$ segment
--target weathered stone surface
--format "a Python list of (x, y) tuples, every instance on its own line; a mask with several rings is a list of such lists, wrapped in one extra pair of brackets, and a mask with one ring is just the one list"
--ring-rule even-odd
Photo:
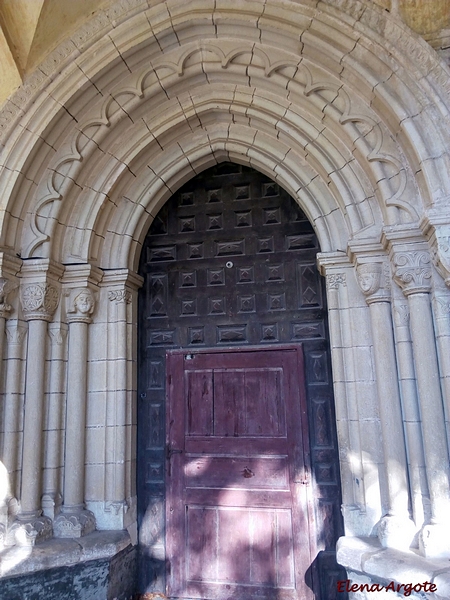
[[(413, 585), (427, 581), (438, 585), (435, 593), (427, 593), (425, 598), (435, 599), (448, 598), (448, 586), (450, 582), (448, 560), (430, 560), (418, 555), (417, 551), (403, 552), (396, 550), (382, 548), (379, 542), (371, 538), (340, 538), (337, 547), (337, 557), (339, 564), (345, 566), (348, 572), (350, 580), (355, 583), (361, 583), (378, 584), (386, 586), (392, 581), (395, 585), (412, 583)], [(349, 596), (355, 600), (368, 600), (379, 597), (375, 594), (380, 594), (380, 598), (389, 597), (404, 597), (396, 592), (383, 590), (382, 592), (354, 592)], [(410, 597), (419, 599), (424, 597), (421, 593), (412, 592)]]
[[(2, 556), (2, 569), (5, 576), (0, 579), (0, 598), (7, 600), (66, 600), (128, 600), (133, 596), (136, 577), (136, 548), (129, 545), (122, 550), (117, 551), (126, 536), (121, 532), (115, 535), (108, 534), (94, 534), (96, 540), (90, 540), (83, 550), (77, 542), (70, 540), (53, 540), (33, 549), (33, 555), (28, 557), (24, 549), (15, 548), (9, 551), (6, 557)], [(107, 553), (114, 549), (117, 553), (107, 558)], [(10, 576), (21, 571), (20, 575)]]
[(56, 566), (69, 566), (91, 560), (109, 559), (119, 553), (130, 545), (130, 539), (127, 531), (111, 531), (107, 532), (95, 532), (83, 538), (77, 539), (51, 539), (33, 547), (14, 547), (6, 548), (0, 552), (0, 577), (9, 577), (46, 569)]

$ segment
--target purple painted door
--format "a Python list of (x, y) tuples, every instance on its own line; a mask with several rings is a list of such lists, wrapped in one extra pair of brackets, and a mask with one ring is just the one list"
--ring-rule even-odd
[(251, 600), (306, 600), (314, 597), (305, 582), (305, 574), (311, 563), (308, 511), (308, 446), (301, 346), (253, 350), (216, 351), (191, 353), (177, 351), (168, 353), (167, 467), (168, 491), (166, 506), (168, 572), (167, 579), (167, 595), (171, 598), (185, 598)]

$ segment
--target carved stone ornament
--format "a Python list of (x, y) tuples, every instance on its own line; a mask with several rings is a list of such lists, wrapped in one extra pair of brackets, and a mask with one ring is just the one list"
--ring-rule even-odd
[(50, 337), (52, 345), (54, 345), (61, 346), (64, 342), (67, 336), (67, 330), (61, 329), (52, 330), (50, 329), (48, 333)]
[(394, 279), (402, 289), (405, 295), (416, 293), (429, 293), (431, 286), (431, 279), (432, 275), (431, 266), (431, 257), (427, 251), (413, 251), (409, 252), (399, 252), (394, 255)]
[(90, 510), (83, 509), (83, 510), (65, 513), (65, 512), (60, 513), (56, 518), (54, 522), (54, 533), (55, 537), (64, 538), (78, 538), (92, 533), (96, 528), (96, 523), (94, 514)]
[(131, 303), (132, 297), (131, 292), (127, 290), (121, 289), (123, 290), (115, 290), (109, 291), (108, 296), (108, 297), (110, 301), (114, 301), (117, 303), (127, 303), (127, 304)]
[(422, 529), (419, 533), (419, 549), (421, 554), (427, 558), (450, 559), (450, 550), (448, 542), (450, 534), (450, 525), (448, 522), (440, 523), (432, 523), (424, 525)]
[(6, 318), (12, 310), (11, 306), (7, 303), (6, 299), (7, 295), (18, 285), (13, 284), (10, 280), (4, 278), (0, 278), (0, 317)]
[(38, 283), (25, 286), (22, 290), (22, 295), (21, 300), (24, 313), (27, 320), (39, 319), (50, 320), (57, 307), (59, 299), (59, 294), (57, 289), (49, 284)]
[(122, 513), (123, 512), (124, 514), (128, 512), (129, 506), (127, 502), (125, 501), (121, 501), (123, 502), (106, 502), (104, 506), (104, 509), (106, 513), (111, 513), (115, 515), (116, 516)]
[(382, 546), (386, 548), (393, 548), (404, 551), (408, 551), (413, 541), (416, 532), (414, 524), (409, 518), (397, 516), (385, 515), (378, 524), (378, 529), (377, 534)]
[(365, 296), (370, 296), (379, 291), (381, 285), (382, 265), (381, 263), (365, 263), (357, 265), (357, 280), (361, 290)]
[(431, 251), (431, 258), (438, 272), (444, 280), (447, 287), (450, 287), (450, 236), (446, 236), (438, 235), (436, 239), (435, 243)]
[(20, 346), (22, 343), (27, 332), (27, 327), (18, 325), (15, 321), (9, 325), (7, 325), (5, 329), (8, 342), (9, 346)]
[(332, 274), (327, 274), (326, 279), (327, 288), (330, 289), (338, 289), (341, 285), (346, 288), (346, 274), (344, 273), (334, 273)]
[(407, 326), (409, 322), (410, 314), (409, 308), (407, 304), (394, 304), (394, 315), (395, 323), (400, 327)]
[(71, 291), (69, 302), (68, 315), (68, 319), (71, 323), (73, 321), (90, 323), (92, 319), (91, 317), (95, 309), (95, 301), (94, 293), (88, 288), (78, 288)]
[(435, 314), (437, 318), (447, 320), (450, 313), (450, 298), (441, 296), (435, 296), (434, 300), (435, 310)]
[(52, 537), (53, 533), (52, 523), (50, 519), (43, 515), (28, 520), (22, 519), (19, 515), (17, 520), (13, 524), (7, 532), (6, 536), (5, 545), (10, 546), (16, 545), (21, 546), (33, 546)]

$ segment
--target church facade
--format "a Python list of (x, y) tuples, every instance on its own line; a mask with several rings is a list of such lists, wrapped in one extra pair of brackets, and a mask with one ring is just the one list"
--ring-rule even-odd
[[(105, 582), (100, 595), (78, 597), (125, 598), (135, 592), (161, 592), (169, 597), (228, 598), (222, 589), (185, 593), (172, 581), (166, 553), (178, 547), (170, 536), (171, 514), (163, 499), (142, 504), (146, 491), (166, 487), (169, 463), (179, 460), (164, 412), (190, 374), (173, 379), (158, 371), (158, 357), (169, 353), (174, 366), (179, 352), (188, 361), (212, 346), (247, 356), (264, 349), (307, 347), (315, 337), (328, 341), (331, 363), (311, 346), (316, 362), (311, 372), (324, 368), (335, 395), (329, 413), (329, 457), (299, 476), (290, 471), (292, 489), (305, 489), (305, 513), (286, 527), (295, 535), (303, 517), (311, 564), (326, 549), (327, 529), (335, 522), (336, 566), (332, 597), (341, 597), (336, 581), (345, 577), (365, 590), (350, 589), (350, 598), (374, 598), (369, 586), (433, 583), (429, 598), (448, 598), (450, 594), (449, 418), (450, 419), (450, 70), (441, 56), (397, 17), (369, 0), (316, 1), (258, 0), (118, 1), (94, 16), (55, 49), (0, 109), (0, 395), (2, 403), (0, 541), (4, 549), (1, 585), (11, 586), (52, 568), (77, 569), (82, 581), (90, 560), (102, 565)], [(308, 316), (306, 326), (294, 310), (285, 327), (278, 317), (262, 318), (256, 338), (244, 337), (245, 324), (252, 322), (252, 278), (235, 314), (220, 307), (220, 293), (210, 296), (204, 313), (224, 315), (211, 338), (202, 338), (207, 321), (188, 306), (197, 296), (178, 296), (183, 302), (175, 337), (170, 322), (162, 323), (166, 276), (161, 266), (171, 260), (187, 288), (196, 280), (189, 258), (204, 258), (178, 253), (176, 239), (152, 246), (146, 235), (180, 189), (179, 204), (190, 207), (188, 182), (212, 168), (238, 166), (230, 212), (243, 232), (200, 240), (212, 248), (206, 269), (212, 287), (236, 267), (242, 267), (236, 277), (253, 277), (243, 272), (252, 230), (269, 269), (288, 262), (284, 255), (297, 248), (296, 229), (286, 233), (279, 257), (263, 227), (275, 223), (289, 194), (317, 238), (312, 260), (309, 253), (292, 276), (302, 291), (303, 277), (325, 278), (327, 310), (322, 330), (319, 317)], [(340, 484), (340, 507), (320, 512), (315, 490), (336, 460), (332, 483)], [(294, 575), (279, 585), (281, 598), (321, 597), (308, 580), (306, 563), (297, 586)], [(253, 169), (263, 176), (253, 203), (232, 211)], [(194, 208), (182, 209), (173, 232), (189, 247)], [(283, 309), (291, 282), (280, 279), (262, 314)], [(161, 567), (138, 588), (127, 578), (138, 562), (142, 569)], [(305, 439), (318, 440), (314, 416), (303, 422)], [(204, 228), (221, 229), (220, 210), (205, 210), (210, 218)], [(221, 187), (210, 180), (203, 184), (204, 203)], [(148, 346), (161, 352), (149, 358), (148, 374), (142, 360)], [(249, 212), (262, 207), (261, 233)], [(271, 200), (270, 184), (278, 187), (281, 205)], [(251, 465), (242, 467), (248, 481), (254, 476)], [(147, 275), (143, 263), (159, 265)]]

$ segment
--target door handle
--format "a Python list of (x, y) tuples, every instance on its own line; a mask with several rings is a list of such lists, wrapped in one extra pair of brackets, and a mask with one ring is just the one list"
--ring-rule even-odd
[(183, 450), (181, 449), (177, 449), (173, 448), (168, 444), (167, 443), (166, 450), (166, 456), (167, 460), (170, 460), (173, 454), (182, 454), (183, 452)]

